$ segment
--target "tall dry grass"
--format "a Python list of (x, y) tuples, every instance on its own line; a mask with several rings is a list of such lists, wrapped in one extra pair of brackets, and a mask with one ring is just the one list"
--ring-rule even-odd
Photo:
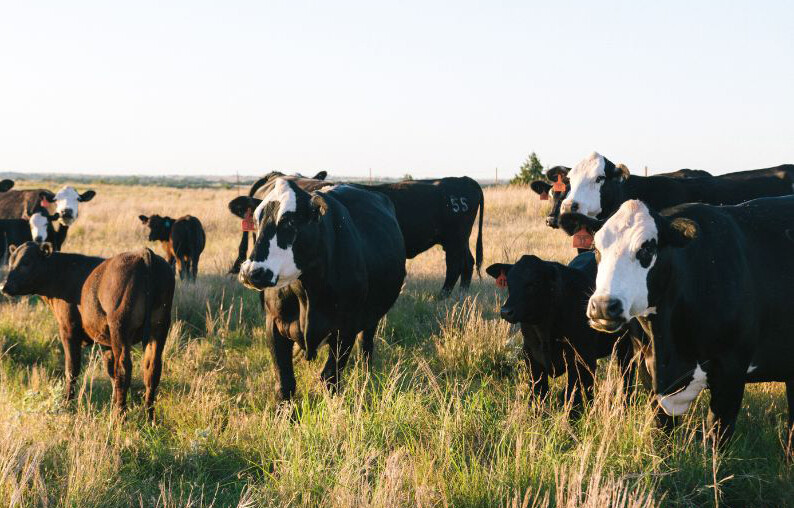
[[(78, 224), (70, 233), (65, 250), (105, 256), (148, 244), (138, 214), (194, 214), (204, 223), (208, 239), (196, 284), (178, 282), (173, 326), (167, 344), (164, 373), (157, 405), (158, 425), (148, 426), (141, 404), (140, 351), (136, 351), (131, 408), (125, 421), (116, 420), (109, 409), (111, 387), (101, 368), (99, 350), (86, 348), (78, 401), (68, 406), (63, 403), (62, 354), (54, 320), (40, 299), (22, 299), (0, 303), (0, 504), (12, 506), (506, 506), (621, 506), (786, 505), (794, 493), (791, 472), (781, 453), (785, 404), (779, 385), (757, 385), (749, 388), (734, 445), (722, 454), (707, 447), (701, 435), (704, 401), (670, 436), (655, 429), (645, 393), (637, 393), (628, 407), (614, 362), (601, 361), (594, 398), (580, 419), (571, 422), (557, 396), (563, 384), (556, 380), (548, 400), (534, 400), (516, 350), (519, 330), (498, 319), (499, 292), (489, 280), (475, 280), (469, 293), (438, 302), (435, 297), (443, 278), (443, 252), (438, 247), (408, 262), (408, 284), (376, 336), (376, 363), (368, 373), (355, 359), (345, 373), (341, 394), (329, 395), (317, 376), (322, 364), (295, 359), (299, 393), (292, 407), (276, 407), (272, 392), (274, 381), (256, 295), (225, 275), (239, 241), (239, 222), (226, 211), (226, 203), (236, 192), (101, 185), (94, 200), (81, 207)], [(486, 188), (485, 262), (511, 261), (526, 253), (567, 262), (574, 254), (566, 237), (543, 226), (544, 206), (526, 188)]]

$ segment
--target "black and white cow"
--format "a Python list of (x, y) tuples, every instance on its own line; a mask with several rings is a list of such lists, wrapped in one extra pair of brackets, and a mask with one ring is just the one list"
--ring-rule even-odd
[(256, 241), (249, 259), (241, 264), (239, 278), (244, 285), (259, 291), (266, 316), (266, 332), (279, 382), (278, 397), (285, 400), (291, 398), (296, 388), (292, 354), (294, 343), (303, 350), (307, 360), (315, 359), (319, 346), (329, 344), (329, 356), (322, 373), (323, 380), (334, 389), (358, 336), (365, 359), (372, 357), (374, 334), (379, 322), (397, 299), (405, 278), (405, 254), (403, 238), (391, 203), (384, 195), (363, 190), (347, 185), (340, 185), (311, 193), (304, 191), (294, 180), (280, 177), (273, 181), (271, 190), (262, 200), (246, 197), (258, 227)]
[[(547, 179), (552, 182), (558, 181), (558, 174), (565, 185), (565, 191), (554, 191), (552, 183), (540, 180), (535, 181), (530, 184), (533, 191), (540, 195), (545, 194), (551, 198), (552, 204), (551, 208), (546, 218), (546, 224), (550, 227), (555, 229), (559, 227), (559, 219), (562, 203), (570, 191), (570, 182), (568, 175), (571, 169), (564, 166), (557, 166), (548, 170), (546, 174)], [(663, 176), (671, 178), (696, 178), (709, 177), (713, 176), (707, 171), (684, 168), (673, 172), (661, 173), (654, 176)], [(731, 175), (738, 175), (737, 172)]]
[(542, 260), (532, 255), (523, 255), (516, 264), (493, 264), (486, 268), (486, 273), (496, 279), (505, 275), (509, 294), (500, 310), (501, 318), (513, 324), (520, 323), (523, 339), (523, 354), (536, 395), (545, 396), (548, 391), (548, 376), (555, 377), (567, 373), (566, 397), (573, 395), (573, 405), (578, 411), (584, 399), (591, 398), (597, 360), (610, 355), (615, 350), (622, 369), (627, 395), (631, 391), (634, 375), (632, 364), (632, 346), (629, 338), (621, 338), (619, 334), (598, 332), (589, 327), (586, 315), (587, 302), (592, 292), (596, 274), (596, 265), (594, 253), (590, 251), (577, 255), (568, 265)]
[(601, 155), (594, 152), (574, 167), (568, 174), (571, 189), (561, 205), (561, 211), (579, 213), (595, 218), (604, 219), (615, 213), (622, 203), (631, 199), (640, 199), (656, 211), (682, 203), (697, 202), (718, 205), (737, 204), (754, 198), (788, 195), (794, 191), (794, 165), (783, 165), (775, 167), (707, 178), (673, 178), (661, 176), (651, 176), (647, 177), (632, 175), (624, 165), (616, 165)]
[(587, 313), (592, 327), (605, 332), (616, 331), (632, 318), (637, 318), (650, 339), (645, 358), (660, 405), (670, 416), (685, 413), (700, 392), (707, 387), (711, 390), (709, 429), (723, 442), (731, 436), (741, 404), (745, 382), (785, 381), (789, 405), (789, 429), (794, 428), (794, 315), (794, 293), (791, 288), (794, 277), (793, 243), (790, 233), (794, 218), (794, 196), (756, 199), (736, 206), (713, 206), (701, 204), (685, 204), (657, 213), (639, 200), (628, 200), (605, 224), (578, 214), (574, 219), (599, 231), (595, 236), (596, 255), (599, 261), (596, 288), (588, 303)]

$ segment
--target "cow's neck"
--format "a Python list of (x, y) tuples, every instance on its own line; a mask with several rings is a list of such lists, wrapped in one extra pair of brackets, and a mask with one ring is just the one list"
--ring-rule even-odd
[(53, 228), (54, 233), (52, 243), (55, 245), (57, 250), (61, 250), (60, 249), (64, 243), (68, 233), (69, 226), (63, 224), (59, 222)]
[(46, 281), (35, 293), (39, 295), (63, 300), (75, 304), (79, 303), (83, 286), (90, 273), (105, 259), (77, 254), (55, 252), (49, 256), (43, 274)]
[(655, 176), (651, 176), (647, 177), (635, 175), (630, 175), (623, 184), (622, 201), (637, 199), (642, 201), (652, 209), (659, 210), (688, 201), (690, 201), (684, 197), (690, 195), (690, 188), (686, 186), (686, 180), (667, 177)]

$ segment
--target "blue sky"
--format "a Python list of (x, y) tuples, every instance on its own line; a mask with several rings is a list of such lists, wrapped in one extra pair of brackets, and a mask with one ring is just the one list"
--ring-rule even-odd
[(665, 2), (253, 2), (149, 1), (132, 2), (38, 1), (0, 2), (0, 170), (164, 174), (255, 174), (274, 169), (307, 172), (325, 169), (335, 174), (401, 176), (464, 175), (488, 179), (498, 166), (500, 177), (512, 174), (532, 149), (545, 164), (573, 164), (594, 149), (638, 172), (646, 164), (652, 172), (689, 167), (721, 172), (794, 162), (794, 2), (669, 1)]

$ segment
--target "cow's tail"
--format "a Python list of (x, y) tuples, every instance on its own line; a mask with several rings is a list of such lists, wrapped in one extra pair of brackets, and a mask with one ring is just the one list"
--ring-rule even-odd
[(483, 254), (482, 231), (484, 216), (484, 195), (481, 188), (478, 186), (480, 196), (479, 213), (479, 220), (478, 233), (476, 245), (476, 267), (479, 279), (481, 279), (481, 268), (483, 260)]
[(144, 347), (145, 348), (149, 341), (151, 336), (151, 326), (153, 301), (154, 283), (153, 251), (146, 247), (143, 252), (143, 259), (146, 270), (145, 285), (145, 305), (144, 324), (143, 324), (141, 340)]

